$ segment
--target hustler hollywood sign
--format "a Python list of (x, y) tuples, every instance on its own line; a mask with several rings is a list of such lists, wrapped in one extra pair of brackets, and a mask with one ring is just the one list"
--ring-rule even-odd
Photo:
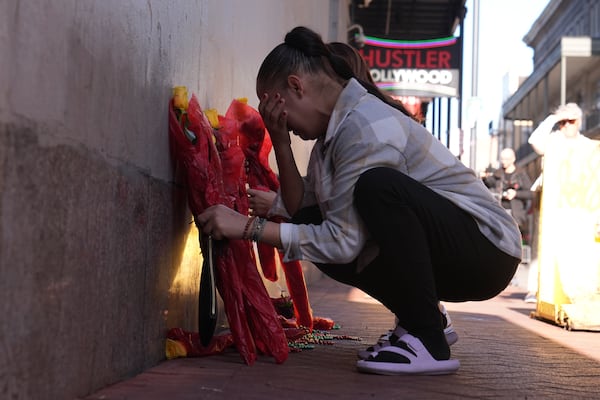
[(458, 39), (454, 37), (422, 41), (400, 41), (381, 39), (367, 36), (364, 41), (365, 45), (359, 50), (369, 67), (373, 79), (381, 89), (393, 91), (397, 94), (402, 95), (430, 96), (439, 97), (458, 97), (458, 93), (461, 62)]

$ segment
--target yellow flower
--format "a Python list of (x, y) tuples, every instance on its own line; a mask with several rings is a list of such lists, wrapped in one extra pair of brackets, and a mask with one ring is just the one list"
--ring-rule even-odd
[(184, 345), (180, 342), (176, 340), (168, 339), (167, 337), (166, 341), (165, 348), (166, 359), (172, 359), (182, 357), (187, 357), (187, 350)]
[(203, 110), (210, 124), (213, 129), (217, 129), (220, 128), (220, 125), (218, 117), (218, 112), (216, 109), (213, 108), (209, 109)]
[(236, 100), (244, 104), (247, 104), (248, 102), (248, 98), (246, 97), (240, 97), (242, 98), (237, 98)]
[(177, 86), (173, 88), (173, 97), (174, 107), (183, 111), (187, 110), (188, 106), (188, 94), (186, 86)]

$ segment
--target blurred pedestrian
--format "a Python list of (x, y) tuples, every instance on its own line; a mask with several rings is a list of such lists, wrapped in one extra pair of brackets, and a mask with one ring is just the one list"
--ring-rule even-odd
[(501, 167), (491, 172), (488, 172), (483, 178), (485, 185), (493, 191), (499, 199), (503, 207), (510, 213), (517, 223), (521, 232), (524, 244), (529, 244), (530, 240), (528, 211), (534, 194), (531, 190), (532, 182), (526, 171), (520, 167), (516, 166), (516, 156), (513, 148), (504, 148), (500, 154), (500, 161)]

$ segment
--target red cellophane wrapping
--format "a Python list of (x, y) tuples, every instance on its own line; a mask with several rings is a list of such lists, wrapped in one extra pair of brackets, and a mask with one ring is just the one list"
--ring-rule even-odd
[[(279, 179), (269, 166), (268, 157), (273, 146), (261, 116), (256, 110), (239, 100), (233, 100), (226, 113), (225, 119), (237, 122), (239, 131), (239, 141), (246, 160), (247, 181), (250, 187), (257, 189), (277, 191), (279, 187)], [(284, 272), (288, 290), (293, 302), (296, 319), (299, 325), (312, 330), (313, 324), (313, 313), (310, 305), (302, 267), (300, 261), (283, 262), (281, 255), (274, 247), (264, 243), (258, 243), (257, 248), (260, 262), (264, 277), (273, 281), (277, 281), (276, 258), (280, 261)], [(277, 222), (281, 222), (282, 218), (270, 218)]]
[[(272, 303), (256, 267), (256, 263), (250, 243), (240, 240), (213, 241), (213, 250), (217, 288), (222, 298), (235, 346), (246, 364), (251, 365), (255, 362), (258, 352), (272, 356), (278, 364), (286, 361), (289, 351), (287, 340)], [(233, 129), (224, 128), (216, 136), (216, 145), (214, 140), (213, 131), (196, 98), (192, 94), (187, 111), (187, 129), (197, 136), (194, 144), (185, 136), (184, 129), (178, 119), (171, 100), (169, 111), (169, 134), (172, 153), (183, 173), (188, 192), (188, 203), (193, 215), (198, 215), (211, 205), (222, 204), (243, 213), (247, 211), (247, 199), (240, 174), (243, 169), (243, 152), (235, 145), (237, 132)], [(202, 252), (206, 251), (207, 241), (203, 239), (201, 243)]]
[(198, 332), (194, 332), (186, 331), (180, 328), (171, 328), (167, 334), (167, 339), (175, 341), (181, 346), (183, 347), (183, 350), (173, 352), (173, 354), (168, 355), (168, 358), (185, 357), (198, 357), (212, 355), (221, 353), (227, 348), (233, 346), (233, 338), (231, 334), (224, 334), (213, 336), (208, 346), (202, 346)]

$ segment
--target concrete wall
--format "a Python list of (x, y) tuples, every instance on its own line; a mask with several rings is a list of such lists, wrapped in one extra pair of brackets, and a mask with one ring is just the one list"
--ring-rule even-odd
[[(197, 95), (203, 107), (225, 110), (234, 97), (248, 97), (252, 106), (258, 105), (253, 83), (262, 58), (295, 25), (307, 25), (321, 32), (327, 40), (345, 40), (347, 17), (346, 0), (208, 0), (204, 1), (114, 0), (5, 0), (0, 3), (0, 314), (0, 399), (74, 398), (133, 375), (164, 359), (164, 335), (169, 326), (195, 330), (200, 258), (196, 230), (191, 228), (184, 190), (174, 179), (169, 157), (167, 133), (167, 105), (173, 85), (184, 85)], [(309, 145), (297, 142), (300, 161), (305, 159)]]

